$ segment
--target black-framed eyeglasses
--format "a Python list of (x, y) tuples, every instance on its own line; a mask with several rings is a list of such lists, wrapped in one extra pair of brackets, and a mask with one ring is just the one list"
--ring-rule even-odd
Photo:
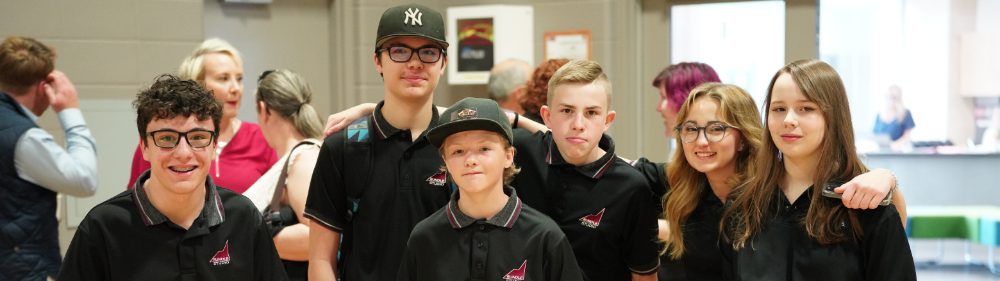
[(267, 76), (272, 73), (276, 71), (277, 70), (272, 69), (271, 70), (267, 70), (263, 72), (262, 73), (258, 78), (258, 83), (264, 79)]
[(415, 51), (420, 61), (424, 63), (435, 63), (440, 60), (445, 51), (439, 47), (429, 46), (417, 48), (412, 48), (405, 46), (390, 46), (392, 47), (378, 49), (377, 52), (388, 51), (390, 59), (395, 62), (408, 62), (412, 57)]
[(162, 129), (156, 131), (148, 132), (146, 135), (152, 137), (154, 145), (161, 148), (166, 148), (170, 149), (174, 148), (178, 145), (181, 138), (185, 139), (191, 148), (205, 148), (212, 144), (216, 136), (216, 133), (212, 131), (203, 129), (195, 129), (185, 132), (180, 132), (170, 129)]
[(720, 122), (712, 122), (705, 126), (701, 127), (696, 126), (693, 122), (687, 122), (676, 127), (675, 130), (683, 143), (690, 143), (694, 142), (698, 139), (699, 134), (703, 134), (708, 142), (720, 142), (725, 136), (728, 128), (736, 128), (736, 127)]

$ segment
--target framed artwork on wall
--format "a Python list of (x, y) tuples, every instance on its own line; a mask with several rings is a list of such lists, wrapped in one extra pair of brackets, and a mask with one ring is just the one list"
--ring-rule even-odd
[(545, 60), (558, 58), (575, 59), (591, 59), (592, 50), (591, 33), (589, 30), (576, 30), (572, 31), (567, 31), (545, 32), (543, 40), (544, 44)]
[(448, 84), (487, 84), (489, 76), (489, 72), (494, 64), (506, 59), (513, 58), (520, 59), (532, 63), (534, 55), (533, 50), (533, 8), (529, 6), (505, 5), (484, 5), (476, 6), (451, 7), (447, 9), (447, 39), (450, 44), (448, 51), (449, 65), (448, 69)]

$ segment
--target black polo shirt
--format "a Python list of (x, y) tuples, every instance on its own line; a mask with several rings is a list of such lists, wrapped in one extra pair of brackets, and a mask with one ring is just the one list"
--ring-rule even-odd
[(565, 162), (558, 151), (550, 133), (536, 133), (516, 132), (515, 145), (518, 151), (514, 159), (522, 169), (513, 183), (526, 204), (533, 207), (538, 204), (560, 227), (571, 242), (577, 259), (587, 280), (631, 280), (631, 273), (648, 274), (657, 270), (660, 245), (657, 241), (657, 203), (645, 178), (635, 169), (614, 154), (614, 143), (608, 135), (603, 136), (598, 145), (608, 153), (594, 162), (578, 167)]
[(505, 187), (504, 192), (510, 197), (500, 212), (488, 219), (474, 219), (464, 214), (458, 207), (459, 192), (454, 192), (449, 204), (418, 224), (411, 235), (397, 280), (402, 281), (475, 280), (582, 280), (582, 275), (574, 257), (570, 243), (554, 222), (543, 214), (523, 204), (511, 187)]
[[(369, 133), (373, 155), (368, 187), (347, 187), (345, 177), (362, 175), (344, 175), (346, 165), (355, 165), (356, 159), (346, 159), (343, 147), (332, 147), (333, 138), (344, 138), (343, 132), (333, 134), (324, 142), (315, 167), (304, 214), (316, 222), (342, 234), (341, 251), (338, 266), (343, 280), (371, 280), (380, 281), (395, 280), (401, 258), (411, 231), (417, 223), (447, 204), (452, 189), (442, 168), (444, 165), (439, 153), (423, 134), (413, 142), (410, 130), (401, 130), (390, 125), (384, 118), (381, 112), (383, 103), (379, 103), (370, 118)], [(438, 123), (438, 113), (435, 107), (430, 123), (427, 128), (434, 128)], [(348, 215), (353, 206), (350, 198), (359, 199), (358, 210), (352, 217)]]
[[(731, 270), (727, 279), (740, 280), (916, 280), (914, 264), (910, 248), (897, 211), (893, 205), (883, 206), (870, 210), (850, 210), (855, 213), (863, 231), (860, 241), (850, 238), (846, 241), (830, 245), (821, 245), (809, 237), (802, 222), (811, 204), (811, 187), (791, 204), (781, 191), (775, 193), (778, 204), (772, 209), (761, 232), (753, 236), (747, 246), (735, 252), (727, 245), (722, 245), (724, 258)], [(848, 236), (852, 238), (850, 221), (845, 221), (841, 223)], [(824, 201), (836, 199), (819, 198)]]
[(170, 221), (152, 205), (142, 184), (150, 178), (148, 170), (136, 180), (135, 188), (121, 193), (94, 207), (81, 222), (68, 249), (58, 280), (288, 280), (269, 233), (259, 213), (250, 200), (227, 189), (215, 186), (210, 177), (206, 177), (206, 195), (203, 209), (190, 228), (186, 230)]
[[(668, 254), (660, 256), (661, 266), (657, 279), (664, 281), (698, 280), (713, 281), (723, 279), (723, 274), (719, 268), (724, 264), (718, 246), (719, 224), (724, 206), (711, 189), (706, 177), (702, 176), (701, 191), (698, 204), (686, 220), (682, 227), (686, 253), (678, 260), (672, 260)], [(654, 163), (645, 158), (640, 158), (633, 164), (647, 179), (650, 183), (661, 188), (654, 188), (654, 193), (665, 194), (669, 189), (662, 163)]]

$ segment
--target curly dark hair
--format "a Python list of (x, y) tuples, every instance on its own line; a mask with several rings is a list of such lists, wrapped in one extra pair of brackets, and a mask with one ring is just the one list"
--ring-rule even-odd
[(145, 138), (147, 125), (155, 119), (172, 119), (179, 116), (183, 117), (195, 116), (200, 122), (211, 118), (214, 126), (214, 131), (217, 136), (222, 113), (222, 107), (214, 98), (212, 94), (193, 80), (184, 80), (169, 74), (164, 74), (157, 77), (150, 88), (140, 91), (132, 104), (137, 114), (137, 127), (140, 137)]
[(540, 107), (547, 103), (548, 83), (554, 72), (570, 61), (567, 59), (549, 59), (539, 65), (534, 71), (531, 78), (526, 85), (527, 91), (520, 101), (520, 105), (525, 111), (525, 115), (539, 115)]

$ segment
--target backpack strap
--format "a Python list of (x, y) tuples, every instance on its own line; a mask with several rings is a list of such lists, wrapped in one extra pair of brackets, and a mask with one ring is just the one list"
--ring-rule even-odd
[(365, 117), (357, 119), (348, 126), (342, 149), (344, 156), (342, 162), (349, 159), (349, 163), (341, 167), (344, 172), (344, 178), (345, 186), (348, 202), (352, 207), (348, 211), (348, 222), (360, 212), (360, 201), (365, 189), (370, 183), (374, 155), (372, 147), (372, 129), (370, 125), (374, 117), (372, 114)]

